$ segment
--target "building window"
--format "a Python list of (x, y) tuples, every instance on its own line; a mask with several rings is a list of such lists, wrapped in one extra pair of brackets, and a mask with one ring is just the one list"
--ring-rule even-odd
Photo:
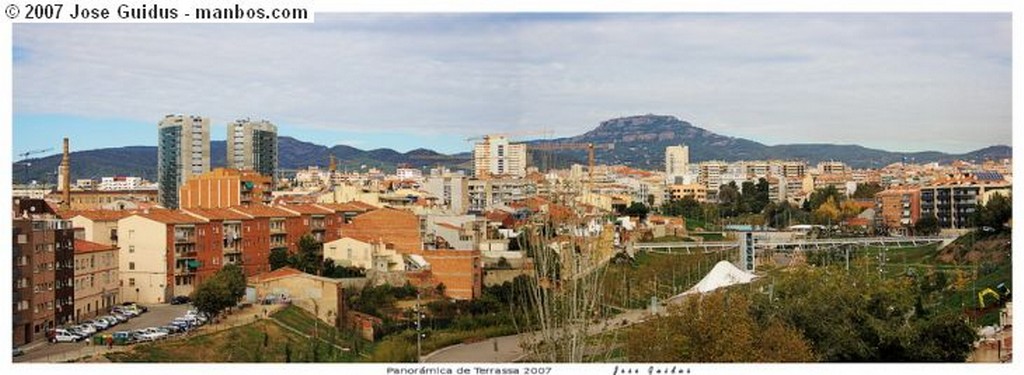
[(135, 262), (129, 262), (129, 270), (135, 270)]
[(133, 245), (129, 245), (129, 253), (134, 253), (135, 251), (135, 246)]
[(135, 278), (129, 278), (129, 286), (132, 287), (136, 285), (136, 283)]

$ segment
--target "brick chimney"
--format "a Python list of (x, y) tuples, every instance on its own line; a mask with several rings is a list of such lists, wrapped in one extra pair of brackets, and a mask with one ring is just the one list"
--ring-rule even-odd
[(63, 157), (60, 166), (61, 181), (59, 181), (62, 191), (62, 201), (60, 206), (61, 210), (70, 210), (70, 168), (69, 145), (69, 139), (65, 137), (63, 140)]

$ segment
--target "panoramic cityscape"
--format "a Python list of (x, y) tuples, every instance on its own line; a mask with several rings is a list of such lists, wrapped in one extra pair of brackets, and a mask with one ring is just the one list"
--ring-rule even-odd
[(318, 16), (316, 25), (15, 25), (12, 213), (13, 362), (617, 363), (616, 374), (637, 363), (799, 362), (1012, 362), (1012, 186), (1010, 22), (1009, 14), (600, 14), (369, 14)]

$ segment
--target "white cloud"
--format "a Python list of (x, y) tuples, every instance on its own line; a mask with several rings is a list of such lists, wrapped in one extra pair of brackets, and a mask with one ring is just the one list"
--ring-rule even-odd
[(519, 129), (549, 129), (561, 135), (576, 135), (611, 117), (644, 113), (673, 114), (713, 131), (771, 143), (820, 142), (854, 143), (887, 148), (968, 150), (1008, 141), (1011, 127), (1010, 16), (985, 14), (793, 15), (431, 15), (318, 15), (315, 25), (89, 25), (15, 24), (14, 44), (21, 54), (14, 66), (14, 111), (18, 115), (55, 114), (95, 118), (125, 118), (153, 123), (165, 113), (202, 113), (221, 123), (247, 115), (305, 128), (470, 135)]

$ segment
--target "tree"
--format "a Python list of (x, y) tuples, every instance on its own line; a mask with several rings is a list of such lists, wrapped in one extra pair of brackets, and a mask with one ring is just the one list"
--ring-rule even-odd
[(741, 198), (742, 204), (740, 208), (740, 214), (747, 213), (762, 213), (765, 208), (769, 203), (769, 184), (766, 179), (760, 178), (756, 183), (749, 181), (742, 183), (742, 196)]
[(962, 361), (971, 351), (976, 337), (974, 331), (956, 309), (934, 314), (923, 310), (918, 298), (920, 289), (911, 284), (916, 282), (910, 278), (883, 278), (877, 273), (845, 272), (843, 266), (798, 267), (773, 278), (773, 293), (770, 297), (754, 292), (754, 310), (759, 320), (779, 319), (797, 329), (810, 344), (822, 361), (887, 362), (918, 361)]
[(239, 300), (245, 295), (246, 283), (244, 274), (239, 266), (229, 264), (225, 266), (210, 278), (199, 284), (192, 294), (192, 303), (198, 310), (211, 316), (215, 316), (225, 309), (235, 306)]
[(228, 286), (224, 281), (217, 278), (212, 278), (205, 281), (198, 286), (192, 294), (191, 298), (193, 304), (197, 310), (212, 317), (217, 315), (223, 310), (235, 305), (237, 301)]
[(624, 210), (625, 215), (638, 217), (641, 221), (645, 219), (649, 212), (649, 208), (642, 203), (638, 202), (634, 202)]
[(736, 216), (740, 213), (741, 193), (734, 181), (728, 184), (720, 185), (718, 195), (719, 206), (723, 215), (727, 217), (732, 217)]
[(914, 235), (934, 235), (940, 233), (940, 228), (938, 220), (933, 214), (929, 216), (924, 216), (918, 219), (914, 226)]
[(275, 248), (270, 251), (269, 258), (269, 262), (271, 270), (275, 270), (289, 265), (289, 257), (286, 248)]
[(804, 362), (816, 360), (810, 346), (796, 329), (775, 317), (758, 322), (751, 310), (751, 303), (745, 294), (720, 291), (689, 298), (680, 305), (671, 307), (668, 315), (651, 319), (632, 328), (627, 332), (624, 347), (630, 362)]
[(662, 210), (665, 215), (683, 217), (690, 219), (700, 218), (702, 211), (701, 205), (692, 195), (687, 195), (681, 199), (668, 201), (663, 205)]
[(1000, 232), (1005, 229), (1004, 224), (1008, 222), (1012, 217), (1012, 199), (999, 193), (995, 193), (990, 197), (988, 201), (984, 206), (980, 206), (976, 212), (976, 222), (978, 226), (991, 228), (995, 232)]
[(874, 198), (876, 193), (883, 191), (884, 189), (879, 183), (875, 182), (868, 183), (864, 183), (858, 184), (855, 191), (852, 196), (852, 198), (859, 199), (863, 199)]
[(246, 278), (243, 271), (239, 266), (233, 264), (229, 264), (224, 266), (215, 274), (214, 278), (219, 278), (224, 282), (232, 296), (237, 300), (245, 296), (246, 282)]
[(820, 188), (811, 193), (811, 194), (805, 202), (805, 209), (812, 212), (831, 199), (837, 205), (842, 202), (844, 196), (838, 192), (837, 188), (831, 184), (822, 188)]
[(828, 197), (827, 201), (815, 208), (812, 213), (812, 218), (815, 223), (818, 224), (830, 225), (835, 224), (839, 221), (840, 215), (840, 210), (836, 201), (833, 197)]

